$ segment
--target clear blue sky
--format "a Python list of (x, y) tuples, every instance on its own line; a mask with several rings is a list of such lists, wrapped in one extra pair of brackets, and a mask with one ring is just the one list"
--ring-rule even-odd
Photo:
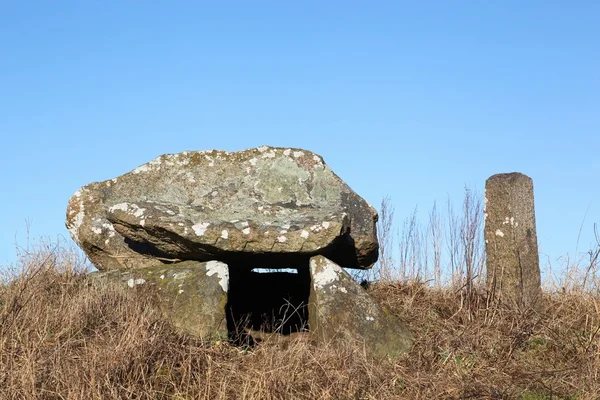
[(434, 201), (444, 202), (447, 196), (460, 203), (464, 185), (483, 192), (485, 179), (494, 173), (520, 171), (534, 179), (540, 251), (554, 258), (575, 251), (578, 233), (588, 207), (579, 248), (586, 251), (593, 242), (593, 222), (600, 222), (600, 1), (368, 1), (239, 2), (135, 1), (0, 1), (0, 216), (0, 264), (15, 261), (14, 238), (24, 245), (26, 220), (31, 221), (31, 235), (69, 236), (64, 226), (66, 202), (81, 185), (118, 176), (164, 153), (217, 148), (234, 151), (266, 144), (305, 148), (318, 153), (352, 188), (376, 206), (386, 194), (391, 196), (398, 218), (407, 217), (417, 204), (424, 218)]

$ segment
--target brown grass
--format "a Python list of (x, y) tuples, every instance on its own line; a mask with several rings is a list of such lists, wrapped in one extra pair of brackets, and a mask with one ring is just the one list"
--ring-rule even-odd
[(462, 399), (471, 398), (510, 399), (599, 399), (600, 395), (598, 372), (600, 365), (600, 310), (597, 296), (585, 291), (545, 294), (543, 307), (538, 311), (516, 311), (501, 304), (488, 305), (485, 292), (430, 287), (423, 284), (376, 283), (368, 289), (375, 298), (406, 321), (415, 333), (416, 343), (411, 353), (399, 360), (370, 360), (359, 347), (342, 349), (313, 343), (304, 336), (282, 340), (267, 340), (254, 350), (245, 350), (222, 343), (203, 343), (178, 334), (162, 319), (143, 292), (127, 291), (112, 286), (90, 287), (85, 284), (83, 264), (68, 250), (49, 248), (27, 254), (19, 270), (0, 284), (0, 399), (418, 399)]

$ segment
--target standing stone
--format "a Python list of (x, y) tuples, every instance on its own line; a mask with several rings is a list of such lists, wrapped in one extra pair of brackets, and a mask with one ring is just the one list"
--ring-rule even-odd
[(369, 355), (378, 358), (394, 358), (409, 351), (413, 342), (412, 335), (404, 323), (388, 310), (381, 306), (345, 271), (335, 263), (322, 256), (316, 256), (310, 259), (311, 286), (309, 300), (309, 323), (310, 329), (321, 343), (343, 345), (356, 345), (363, 346)]
[(485, 198), (485, 237), (487, 264), (487, 281), (488, 287), (494, 297), (521, 307), (534, 307), (538, 301), (541, 293), (541, 283), (534, 206), (533, 183), (532, 179), (521, 173), (495, 174), (486, 181)]

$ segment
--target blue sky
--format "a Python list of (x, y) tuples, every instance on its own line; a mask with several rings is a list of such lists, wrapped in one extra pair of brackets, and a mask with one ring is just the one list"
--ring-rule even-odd
[(0, 265), (15, 261), (15, 240), (25, 245), (26, 220), (31, 222), (31, 237), (68, 235), (64, 223), (67, 200), (81, 185), (121, 175), (163, 153), (217, 148), (232, 151), (263, 145), (306, 148), (322, 155), (330, 167), (374, 206), (389, 194), (399, 219), (407, 217), (417, 205), (424, 218), (434, 201), (461, 201), (464, 185), (483, 193), (484, 181), (494, 173), (520, 171), (534, 179), (539, 243), (542, 256), (553, 259), (575, 250), (581, 227), (580, 252), (593, 245), (593, 222), (600, 222), (600, 156), (600, 1), (418, 1), (210, 2), (117, 0), (113, 1), (0, 1), (0, 186)]

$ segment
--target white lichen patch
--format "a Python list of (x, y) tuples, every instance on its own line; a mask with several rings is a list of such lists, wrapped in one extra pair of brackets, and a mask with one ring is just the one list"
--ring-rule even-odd
[(140, 278), (136, 279), (130, 278), (127, 282), (128, 287), (131, 288), (135, 287), (137, 285), (141, 285), (145, 283), (146, 282), (145, 279)]
[(261, 146), (257, 148), (259, 152), (263, 153), (264, 152), (268, 149), (268, 146), (263, 146), (265, 145)]
[(147, 163), (136, 168), (131, 172), (134, 174), (138, 174), (142, 172), (148, 172), (150, 169), (149, 165)]
[(309, 236), (309, 232), (305, 230), (302, 230), (301, 234), (300, 235), (303, 239), (307, 239)]
[(495, 235), (500, 237), (504, 237), (504, 233), (499, 229), (498, 228), (495, 232)]
[(135, 216), (139, 218), (140, 217), (142, 216), (146, 209), (145, 208), (141, 208), (136, 204), (130, 204), (125, 202), (123, 203), (115, 204), (109, 208), (109, 212), (113, 212), (117, 211), (117, 210), (126, 212)]
[(84, 221), (84, 203), (81, 197), (84, 189), (80, 189), (75, 192), (73, 197), (77, 199), (76, 207), (72, 207), (68, 215), (73, 215), (75, 212), (75, 217), (72, 219), (68, 229), (73, 239), (77, 241), (78, 233), (79, 228), (80, 228)]
[(374, 321), (375, 319), (375, 318), (371, 316), (367, 316), (366, 319), (368, 321)]
[(290, 156), (291, 152), (291, 149), (287, 149), (283, 151), (283, 154), (286, 156)]
[(348, 293), (347, 289), (344, 287), (340, 286), (339, 291), (343, 293)]
[(278, 242), (283, 243), (287, 241), (287, 237), (286, 237), (282, 235), (277, 238), (278, 240)]
[(317, 261), (311, 258), (310, 265), (312, 271), (313, 279), (313, 283), (316, 288), (321, 289), (327, 285), (329, 285), (339, 280), (339, 275), (342, 271), (341, 268), (331, 261), (325, 258), (324, 266), (323, 264), (321, 270), (315, 273), (315, 271), (318, 267)]
[(96, 234), (100, 234), (102, 233), (102, 229), (100, 228), (95, 227), (91, 227), (91, 230)]
[(275, 151), (272, 150), (268, 152), (263, 154), (262, 157), (263, 158), (275, 158), (276, 154)]
[(210, 223), (197, 223), (192, 226), (193, 231), (194, 231), (197, 236), (203, 236), (206, 231)]
[(320, 225), (312, 225), (309, 229), (314, 232), (320, 232), (322, 230), (322, 226)]
[(224, 292), (228, 292), (228, 284), (229, 276), (228, 267), (225, 263), (217, 261), (208, 261), (205, 267), (207, 272), (206, 273), (207, 276), (211, 276), (216, 275), (219, 279), (219, 284), (222, 288)]
[(323, 228), (328, 229), (330, 225), (330, 223), (326, 221), (323, 221), (322, 224)]
[(258, 162), (257, 158), (253, 158), (249, 160), (249, 162), (252, 166), (256, 166), (257, 160)]
[(249, 226), (249, 222), (248, 221), (244, 221), (242, 222), (241, 223), (242, 227), (247, 227)]
[(188, 276), (188, 272), (184, 271), (182, 272), (178, 272), (173, 274), (172, 276), (173, 280), (180, 280), (184, 279)]
[(294, 158), (298, 158), (303, 156), (304, 154), (304, 152), (300, 151), (295, 151), (293, 154)]
[(224, 239), (228, 239), (228, 231), (226, 230), (222, 230), (221, 234), (221, 238)]
[(133, 209), (133, 215), (137, 217), (141, 217), (143, 214), (145, 210), (144, 208), (141, 208), (136, 205), (137, 204), (133, 204), (131, 205)]
[(141, 219), (139, 223), (140, 225), (140, 226), (144, 227), (146, 222), (144, 219)]
[(243, 229), (242, 232), (242, 233), (246, 235), (250, 234), (250, 230), (251, 231), (249, 227), (247, 227)]
[(509, 223), (512, 227), (516, 227), (518, 226), (518, 222), (515, 221), (514, 217), (505, 217), (505, 219), (502, 224), (504, 225), (508, 225)]
[(163, 273), (160, 277), (161, 280), (164, 280), (165, 279), (165, 275)]
[(212, 197), (216, 197), (218, 195), (218, 191), (213, 191), (211, 194)]
[(181, 294), (185, 292), (183, 291), (185, 290), (181, 289), (179, 291), (178, 289), (178, 294)]

